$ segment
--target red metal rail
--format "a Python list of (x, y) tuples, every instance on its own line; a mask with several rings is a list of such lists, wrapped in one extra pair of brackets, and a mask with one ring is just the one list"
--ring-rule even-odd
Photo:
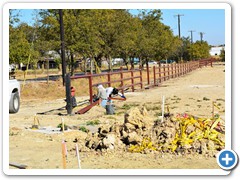
[[(90, 105), (81, 109), (75, 113), (82, 114), (86, 112), (94, 106), (100, 102), (96, 101), (98, 102), (93, 102), (93, 87), (97, 86), (98, 84), (107, 85), (108, 87), (112, 86), (113, 83), (117, 83), (120, 82), (120, 86), (116, 88), (118, 88), (124, 95), (124, 89), (129, 88), (131, 88), (132, 92), (134, 92), (136, 86), (140, 85), (141, 90), (143, 87), (143, 78), (142, 69), (137, 69), (125, 70), (121, 67), (119, 71), (114, 72), (110, 72), (98, 74), (90, 74), (78, 76), (72, 76), (71, 78), (72, 80), (76, 79), (87, 78), (88, 80)], [(152, 81), (151, 81), (150, 74), (150, 68), (147, 64), (147, 81), (148, 87), (157, 86), (159, 86), (162, 82), (167, 80), (171, 78), (176, 78), (178, 77), (186, 74), (201, 67), (211, 65), (212, 67), (212, 63), (214, 59), (202, 59), (202, 60), (187, 62), (188, 63), (172, 64), (159, 64), (158, 67), (153, 66), (153, 81)], [(93, 79), (96, 77), (105, 77), (105, 81), (99, 82), (97, 83), (93, 83)], [(119, 75), (119, 79), (117, 79), (113, 80), (112, 75)], [(125, 74), (129, 74), (127, 78)], [(126, 100), (122, 98), (118, 100)], [(136, 73), (140, 73), (138, 75), (134, 74)], [(152, 85), (150, 82), (154, 83)], [(138, 81), (136, 80), (139, 79)]]
[(154, 66), (153, 69), (153, 85), (150, 85), (150, 87), (153, 86), (159, 86), (162, 82), (167, 80), (171, 78), (175, 78), (186, 74), (201, 67), (210, 65), (212, 68), (212, 63), (213, 59), (203, 59), (203, 60), (187, 62), (188, 63), (174, 64), (165, 64), (161, 65), (161, 64), (157, 67)]
[[(89, 82), (89, 99), (90, 105), (76, 112), (76, 113), (80, 114), (84, 113), (90, 109), (95, 105), (98, 103), (94, 102), (93, 101), (93, 87), (95, 87), (99, 84), (106, 85), (109, 87), (114, 83), (120, 82), (120, 86), (116, 88), (118, 88), (124, 95), (124, 89), (129, 88), (133, 89), (132, 90), (133, 93), (135, 89), (135, 86), (140, 85), (141, 90), (143, 86), (142, 83), (142, 71), (141, 69), (123, 70), (121, 67), (120, 70), (121, 71), (103, 73), (99, 74), (90, 74), (78, 76), (72, 76), (71, 79), (74, 80), (74, 79), (87, 78)], [(97, 77), (101, 77), (99, 76), (106, 77), (108, 78), (104, 81), (96, 83), (93, 83), (93, 78)], [(111, 79), (112, 74), (113, 75), (120, 75), (120, 79), (114, 80)], [(124, 79), (124, 74), (130, 74), (130, 77), (126, 77), (126, 75)], [(130, 83), (125, 83), (130, 80), (132, 82)], [(139, 75), (136, 75), (136, 73), (139, 73)], [(136, 80), (139, 79), (138, 81)], [(120, 99), (123, 100), (125, 99)]]

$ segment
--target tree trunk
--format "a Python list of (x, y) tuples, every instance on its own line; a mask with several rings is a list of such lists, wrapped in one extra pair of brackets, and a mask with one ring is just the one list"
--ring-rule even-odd
[(131, 68), (132, 69), (134, 69), (134, 58), (130, 58)]
[(113, 57), (109, 56), (109, 71), (112, 72), (113, 70), (112, 62), (112, 58)]
[(69, 72), (71, 72), (71, 76), (73, 76), (74, 72), (74, 56), (75, 55), (71, 54), (71, 61), (70, 65), (71, 69), (70, 67), (71, 71)]
[(84, 70), (85, 75), (87, 72), (87, 59), (84, 58), (83, 60), (84, 62), (84, 68), (83, 66)]
[(143, 68), (142, 61), (141, 57), (139, 57), (139, 69), (142, 69)]
[(93, 58), (91, 58), (90, 61), (90, 73), (93, 74)]

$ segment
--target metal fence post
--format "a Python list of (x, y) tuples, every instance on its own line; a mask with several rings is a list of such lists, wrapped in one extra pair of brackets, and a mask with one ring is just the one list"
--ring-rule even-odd
[(140, 69), (140, 77), (141, 89), (143, 88), (142, 75), (142, 69)]
[(150, 83), (149, 70), (149, 67), (148, 62), (146, 66), (147, 68), (147, 76), (148, 86)]
[(134, 77), (133, 68), (131, 71), (131, 78), (132, 88), (132, 92), (134, 92)]
[(89, 77), (89, 92), (90, 100), (90, 104), (94, 103), (93, 102), (93, 96), (92, 83), (92, 75), (90, 72)]
[(174, 74), (174, 78), (178, 77), (177, 76), (177, 69), (176, 65), (178, 64), (174, 64), (174, 70), (175, 68)]
[(164, 65), (164, 71), (163, 69), (164, 73), (164, 81), (166, 81), (166, 72), (165, 63)]
[(168, 70), (168, 76), (167, 80), (171, 79), (170, 78), (170, 65), (169, 63), (167, 68)]
[(160, 81), (159, 79), (160, 83), (162, 82), (161, 73), (161, 64), (159, 64), (159, 77)]
[(153, 70), (154, 82), (154, 86), (156, 86), (156, 75), (155, 66), (153, 66)]
[(111, 81), (110, 83), (111, 80), (110, 73), (109, 71), (107, 75), (108, 77), (108, 87), (111, 87)]
[[(123, 83), (123, 72), (122, 71), (123, 69), (124, 68), (120, 67), (120, 74), (121, 82), (121, 86), (122, 88), (124, 84)], [(124, 89), (121, 90), (122, 94), (124, 94)]]

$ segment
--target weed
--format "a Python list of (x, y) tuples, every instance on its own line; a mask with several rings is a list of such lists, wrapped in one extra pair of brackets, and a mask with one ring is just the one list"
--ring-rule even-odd
[(198, 99), (197, 102), (201, 102), (202, 101)]
[(189, 104), (185, 104), (185, 106), (191, 106)]
[(203, 97), (203, 100), (207, 101), (211, 100), (209, 98), (205, 97)]
[(221, 98), (215, 100), (217, 101), (221, 101), (225, 102), (225, 100)]
[(170, 108), (173, 109), (177, 108), (177, 106), (173, 106), (173, 107)]
[(85, 126), (80, 126), (79, 129), (80, 131), (88, 133), (89, 132), (89, 128), (88, 130)]
[(217, 106), (221, 106), (221, 103), (218, 103)]
[(202, 105), (197, 105), (198, 108), (202, 107), (200, 106)]
[(98, 120), (94, 120), (92, 121), (87, 121), (86, 124), (87, 126), (92, 125), (92, 126), (100, 124), (100, 121)]
[[(58, 124), (57, 128), (60, 128), (60, 131), (63, 131), (63, 126), (61, 122), (60, 124)], [(68, 130), (68, 124), (67, 126), (64, 122), (64, 130)]]
[(157, 112), (159, 113), (155, 113), (154, 116), (159, 117), (157, 116), (162, 116), (162, 112)]
[(214, 117), (214, 119), (217, 119), (221, 116), (219, 114), (215, 114)]
[(137, 104), (124, 104), (121, 108), (121, 109), (128, 110), (132, 107), (140, 106)]
[(9, 132), (9, 136), (13, 136), (18, 134), (19, 133)]

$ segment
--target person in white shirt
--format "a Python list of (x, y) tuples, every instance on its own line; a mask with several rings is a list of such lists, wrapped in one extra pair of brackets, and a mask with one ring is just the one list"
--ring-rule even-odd
[(98, 92), (96, 98), (97, 101), (99, 98), (101, 106), (105, 108), (108, 100), (108, 97), (106, 93), (106, 89), (100, 84), (96, 87), (98, 88)]

